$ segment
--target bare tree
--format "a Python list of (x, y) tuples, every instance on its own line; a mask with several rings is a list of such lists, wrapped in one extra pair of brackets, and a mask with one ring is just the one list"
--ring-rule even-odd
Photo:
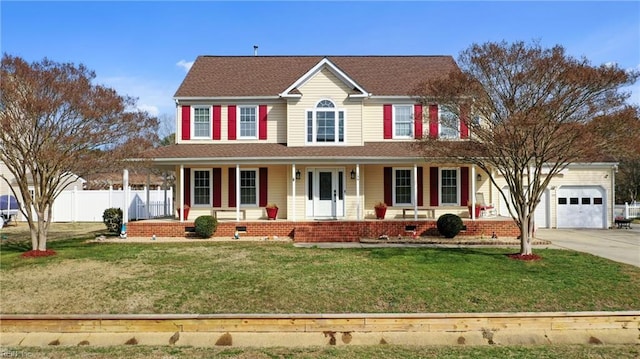
[[(33, 250), (46, 250), (47, 237), (54, 199), (75, 179), (75, 175), (83, 176), (108, 167), (117, 168), (119, 162), (151, 146), (157, 130), (157, 119), (135, 109), (136, 100), (130, 97), (118, 95), (115, 90), (91, 83), (96, 74), (82, 65), (76, 66), (70, 63), (57, 63), (45, 58), (40, 62), (28, 63), (21, 58), (4, 54), (1, 61), (0, 108), (0, 161), (4, 162), (16, 179), (22, 201), (24, 214), (29, 225)], [(33, 186), (33, 198), (29, 191), (29, 185)]]
[[(509, 212), (520, 229), (521, 255), (532, 254), (531, 239), (534, 211), (551, 179), (571, 163), (600, 156), (607, 145), (605, 138), (597, 135), (588, 124), (593, 119), (599, 116), (612, 115), (624, 110), (627, 94), (620, 92), (621, 87), (631, 84), (637, 79), (639, 73), (625, 71), (615, 66), (592, 66), (587, 59), (576, 59), (566, 54), (562, 46), (545, 49), (536, 43), (515, 42), (511, 44), (490, 42), (483, 44), (475, 44), (461, 53), (458, 62), (461, 69), (435, 81), (421, 84), (414, 93), (426, 104), (438, 103), (457, 115), (460, 121), (468, 126), (471, 137), (465, 145), (456, 147), (454, 157), (461, 162), (474, 164), (489, 174), (492, 183), (506, 201), (507, 195), (497, 184), (493, 174), (497, 173), (504, 177), (509, 190)], [(445, 157), (452, 157), (450, 146), (443, 146), (442, 141), (429, 137), (419, 142), (420, 146), (431, 154), (438, 153)]]

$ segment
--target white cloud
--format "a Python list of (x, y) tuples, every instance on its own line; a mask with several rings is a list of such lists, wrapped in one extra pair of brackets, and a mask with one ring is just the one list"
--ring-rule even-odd
[(112, 77), (100, 77), (96, 78), (96, 82), (116, 90), (119, 95), (125, 95), (137, 98), (136, 108), (143, 111), (147, 111), (151, 116), (158, 116), (163, 113), (172, 114), (175, 112), (175, 105), (173, 101), (173, 95), (174, 89), (165, 84), (159, 82), (155, 80), (136, 77), (116, 76)]
[(160, 113), (158, 107), (156, 106), (144, 104), (138, 104), (137, 108), (141, 111), (145, 111), (151, 115), (152, 116), (156, 116), (156, 118), (159, 114)]
[(176, 63), (177, 66), (181, 67), (186, 71), (184, 72), (188, 72), (192, 66), (194, 62), (195, 61), (189, 61), (181, 60)]

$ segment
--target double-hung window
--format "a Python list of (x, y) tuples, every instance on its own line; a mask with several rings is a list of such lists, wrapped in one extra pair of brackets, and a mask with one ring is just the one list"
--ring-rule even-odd
[(413, 138), (413, 110), (414, 110), (412, 105), (393, 105), (393, 130), (394, 138)]
[(460, 205), (459, 196), (460, 198), (460, 177), (458, 168), (440, 168), (440, 199), (441, 205), (451, 205), (455, 206)]
[(337, 109), (334, 103), (329, 100), (320, 100), (317, 104), (315, 109), (307, 111), (307, 124), (306, 128), (307, 134), (307, 143), (327, 144), (328, 143), (344, 143), (345, 114), (344, 110)]
[(193, 138), (199, 139), (211, 138), (211, 110), (210, 106), (193, 106)]
[(394, 205), (401, 206), (413, 205), (413, 189), (414, 191), (412, 171), (411, 169), (396, 168), (398, 169), (394, 169), (393, 184), (393, 199)]
[(244, 206), (258, 206), (258, 185), (257, 170), (240, 170), (240, 204)]
[(460, 122), (458, 116), (452, 112), (444, 108), (440, 108), (439, 134), (439, 138), (450, 139), (456, 139), (460, 138)]
[(258, 110), (257, 106), (239, 106), (239, 138), (250, 139), (256, 139), (258, 135)]
[(198, 206), (207, 206), (211, 204), (211, 170), (193, 170), (193, 205)]

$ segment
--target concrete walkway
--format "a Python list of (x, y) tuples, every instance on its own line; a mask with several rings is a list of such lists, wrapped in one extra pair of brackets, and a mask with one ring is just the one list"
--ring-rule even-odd
[(536, 232), (536, 238), (552, 241), (552, 245), (547, 246), (550, 248), (557, 248), (568, 249), (588, 253), (615, 261), (640, 267), (640, 225), (632, 225), (633, 229), (541, 229)]

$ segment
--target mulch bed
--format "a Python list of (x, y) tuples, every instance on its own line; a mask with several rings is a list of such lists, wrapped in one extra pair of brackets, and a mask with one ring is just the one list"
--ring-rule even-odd
[(21, 255), (22, 258), (31, 258), (44, 257), (53, 256), (57, 254), (54, 250), (48, 249), (44, 251), (35, 250), (31, 250), (23, 253)]
[(538, 255), (534, 254), (527, 255), (523, 255), (518, 253), (513, 253), (515, 254), (508, 254), (507, 256), (512, 259), (516, 260), (529, 261), (535, 261), (540, 260), (543, 258)]
[[(394, 237), (390, 237), (387, 239), (378, 239), (364, 238), (360, 239), (360, 243), (371, 244), (381, 244), (385, 243), (396, 244), (435, 244), (458, 245), (520, 245), (520, 240), (514, 238), (498, 239), (466, 238), (458, 238), (450, 239), (434, 237), (430, 238), (423, 237), (419, 237), (415, 239), (411, 238), (403, 238), (399, 239)], [(547, 245), (552, 243), (549, 240), (532, 239), (532, 245)]]

